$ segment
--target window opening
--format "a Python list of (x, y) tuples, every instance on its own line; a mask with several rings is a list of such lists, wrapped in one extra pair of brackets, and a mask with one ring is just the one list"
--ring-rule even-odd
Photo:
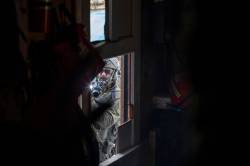
[(105, 18), (106, 13), (105, 8), (105, 0), (90, 0), (90, 40), (91, 42), (100, 41), (104, 40), (105, 38), (104, 32)]
[[(96, 133), (99, 144), (100, 160), (101, 162), (112, 157), (113, 155), (117, 154), (118, 144), (117, 145), (118, 137), (118, 130), (119, 126), (124, 124), (128, 121), (133, 118), (132, 114), (133, 108), (133, 86), (132, 80), (133, 74), (133, 69), (132, 71), (133, 61), (133, 53), (124, 55), (110, 58), (104, 59), (105, 65), (103, 69), (92, 81), (90, 85), (91, 97), (91, 108), (95, 108), (105, 103), (111, 103), (111, 107), (107, 109), (100, 119), (93, 125), (93, 128)], [(128, 139), (130, 136), (128, 134)]]

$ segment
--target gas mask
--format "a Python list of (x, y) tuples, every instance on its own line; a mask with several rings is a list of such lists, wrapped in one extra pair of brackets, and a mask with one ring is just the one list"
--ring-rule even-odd
[(109, 59), (103, 61), (105, 61), (105, 65), (103, 69), (93, 80), (90, 85), (91, 95), (96, 98), (112, 89), (115, 86), (117, 78), (119, 71), (119, 61), (115, 58), (111, 58)]

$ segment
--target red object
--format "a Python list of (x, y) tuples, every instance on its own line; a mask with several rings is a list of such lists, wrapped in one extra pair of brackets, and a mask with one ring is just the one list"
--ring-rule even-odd
[(187, 75), (183, 73), (176, 76), (174, 80), (172, 80), (171, 85), (171, 89), (172, 95), (170, 96), (171, 100), (171, 103), (174, 105), (186, 106), (186, 102), (182, 103), (185, 99), (191, 92), (191, 87), (190, 82)]
[[(93, 78), (100, 72), (104, 66), (104, 62), (102, 58), (95, 49), (89, 41), (88, 41), (84, 32), (84, 25), (78, 24), (77, 24), (73, 33), (76, 33), (78, 38), (78, 46), (74, 47), (70, 42), (71, 41), (64, 40), (59, 42), (54, 45), (53, 49), (54, 51), (59, 57), (57, 64), (60, 69), (62, 69), (61, 73), (62, 72), (65, 78), (69, 78), (70, 77), (76, 73), (78, 74), (78, 80), (75, 84), (75, 90), (76, 95), (80, 94), (82, 91), (82, 87), (87, 87), (90, 83)], [(83, 49), (84, 49), (83, 53), (80, 53), (82, 48)]]

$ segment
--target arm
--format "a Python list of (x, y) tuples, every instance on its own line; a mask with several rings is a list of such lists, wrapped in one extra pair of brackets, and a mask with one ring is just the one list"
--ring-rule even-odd
[(95, 122), (95, 126), (101, 129), (109, 128), (110, 127), (114, 124), (118, 122), (120, 118), (119, 101), (120, 100), (116, 100), (112, 105), (112, 106), (106, 109), (103, 113)]

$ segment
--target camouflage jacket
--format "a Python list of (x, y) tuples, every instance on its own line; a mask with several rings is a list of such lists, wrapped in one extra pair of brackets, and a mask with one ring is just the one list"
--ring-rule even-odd
[(111, 107), (107, 108), (100, 118), (93, 124), (93, 128), (95, 132), (99, 145), (99, 150), (100, 160), (101, 162), (109, 158), (115, 154), (116, 152), (116, 145), (118, 132), (118, 128), (120, 120), (120, 91), (117, 87), (115, 88), (109, 92), (102, 95), (102, 99), (96, 99), (92, 98), (91, 102), (92, 108), (97, 108), (99, 105), (105, 103), (103, 102), (111, 103)]

